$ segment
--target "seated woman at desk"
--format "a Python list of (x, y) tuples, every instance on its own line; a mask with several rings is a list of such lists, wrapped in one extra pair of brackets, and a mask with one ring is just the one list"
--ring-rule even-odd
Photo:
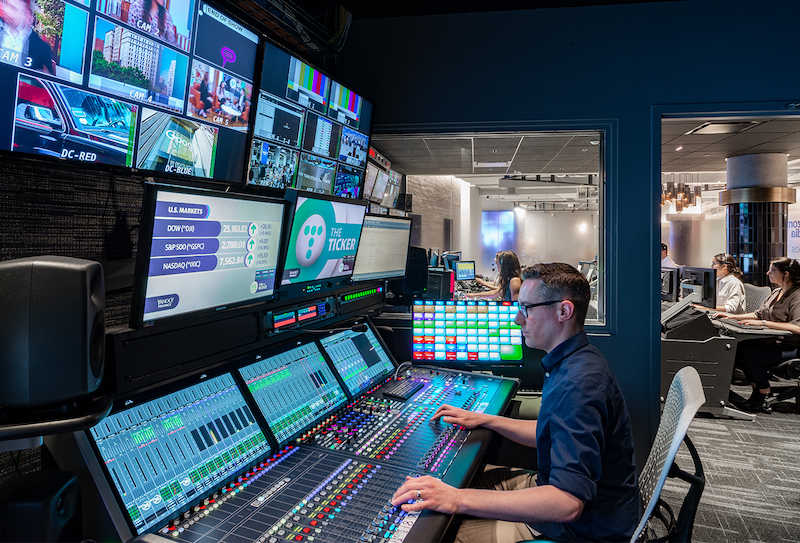
[(800, 262), (783, 256), (772, 263), (767, 274), (770, 282), (780, 286), (773, 290), (758, 310), (744, 314), (719, 313), (715, 315), (733, 318), (743, 323), (761, 325), (767, 328), (792, 332), (791, 336), (784, 337), (781, 344), (772, 339), (757, 339), (740, 341), (737, 347), (735, 364), (741, 368), (753, 388), (752, 394), (746, 402), (738, 407), (745, 411), (754, 412), (761, 411), (766, 397), (771, 393), (767, 369), (780, 363), (784, 351), (792, 347), (800, 346)]
[(479, 283), (491, 289), (483, 292), (476, 292), (464, 294), (464, 298), (477, 298), (493, 300), (501, 296), (504, 301), (517, 301), (520, 287), (522, 282), (520, 278), (521, 274), (521, 267), (517, 255), (512, 251), (501, 251), (497, 253), (495, 260), (499, 270), (499, 277), (496, 285), (492, 285), (484, 281), (479, 281)]
[(716, 297), (717, 303), (716, 310), (732, 314), (739, 314), (745, 312), (745, 293), (744, 286), (741, 280), (743, 274), (737, 265), (736, 260), (733, 256), (727, 253), (721, 253), (714, 256), (712, 260), (712, 268), (716, 270), (717, 282), (717, 290)]

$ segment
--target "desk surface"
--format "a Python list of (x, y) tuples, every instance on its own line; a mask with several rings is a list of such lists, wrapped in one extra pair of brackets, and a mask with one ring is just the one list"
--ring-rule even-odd
[(778, 330), (765, 327), (747, 328), (742, 328), (728, 323), (720, 319), (712, 318), (711, 321), (713, 325), (723, 332), (741, 339), (771, 338), (792, 336), (791, 332), (783, 330)]

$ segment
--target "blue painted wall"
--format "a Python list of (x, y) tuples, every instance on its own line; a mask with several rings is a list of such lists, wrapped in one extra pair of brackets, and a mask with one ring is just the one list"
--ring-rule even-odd
[(790, 1), (694, 0), (648, 4), (538, 10), (354, 21), (339, 60), (339, 78), (376, 104), (373, 133), (471, 131), (557, 126), (559, 121), (585, 127), (601, 121), (611, 128), (606, 209), (606, 266), (609, 282), (608, 333), (592, 340), (606, 355), (622, 385), (633, 417), (639, 465), (643, 464), (658, 423), (660, 367), (658, 278), (660, 135), (660, 113), (783, 111), (784, 103), (800, 100), (800, 72), (797, 68), (799, 3)]

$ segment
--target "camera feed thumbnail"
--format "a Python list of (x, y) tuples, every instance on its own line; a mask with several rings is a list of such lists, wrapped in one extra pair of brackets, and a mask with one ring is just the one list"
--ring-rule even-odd
[(333, 190), (333, 195), (356, 199), (360, 197), (360, 191), (363, 174), (363, 171), (346, 165), (340, 165), (335, 178), (335, 182)]
[(157, 39), (188, 52), (190, 51), (190, 33), (189, 24), (193, 16), (194, 0), (135, 0), (131, 1), (99, 0), (97, 9), (101, 13), (128, 25)]
[(144, 169), (174, 174), (209, 178), (213, 177), (215, 156), (217, 146), (218, 128), (177, 117), (147, 108), (143, 108), (137, 153), (137, 167)]
[(309, 112), (306, 117), (306, 124), (303, 137), (302, 149), (331, 158), (337, 158), (339, 150), (339, 143), (341, 139), (342, 131), (342, 126), (335, 123), (325, 118)]
[(287, 87), (287, 97), (307, 108), (324, 115), (328, 113), (328, 96), (331, 80), (326, 76), (317, 70), (295, 58), (291, 56)]
[(43, 155), (63, 159), (131, 167), (133, 160), (134, 129), (138, 107), (71, 87), (20, 73), (17, 84), (12, 151)]
[(299, 152), (279, 145), (258, 140), (254, 140), (252, 150), (250, 169), (250, 184), (281, 189), (291, 188), (293, 182), (294, 174), (297, 169), (299, 157)]
[(342, 130), (341, 143), (339, 149), (339, 161), (361, 168), (365, 168), (368, 151), (368, 137), (345, 126)]
[(296, 184), (296, 188), (313, 192), (325, 194), (331, 194), (331, 190), (336, 167), (336, 162), (332, 160), (318, 157), (305, 153), (301, 153)]
[(251, 80), (254, 72), (259, 39), (259, 35), (245, 28), (235, 20), (220, 12), (210, 5), (199, 1), (199, 7), (195, 34), (194, 55), (202, 58), (226, 72)]
[(222, 126), (243, 132), (247, 130), (252, 96), (252, 84), (246, 82), (216, 69), (211, 66), (195, 60), (192, 69), (192, 76), (189, 93), (189, 105), (187, 109), (187, 114), (192, 117), (201, 118)]
[(254, 136), (295, 147), (300, 147), (300, 136), (303, 126), (304, 110), (264, 92), (260, 92), (254, 127)]
[(134, 32), (128, 28), (113, 24), (98, 17), (96, 21), (89, 87), (124, 98), (159, 106), (179, 113), (183, 111), (188, 67), (188, 57)]
[(14, 65), (52, 75), (64, 80), (81, 83), (83, 71), (84, 47), (89, 14), (78, 7), (57, 0), (38, 4), (33, 0), (1, 0), (0, 9), (0, 62)]
[(363, 99), (357, 94), (333, 80), (331, 87), (329, 109), (329, 116), (346, 125), (356, 129), (360, 128), (361, 112)]

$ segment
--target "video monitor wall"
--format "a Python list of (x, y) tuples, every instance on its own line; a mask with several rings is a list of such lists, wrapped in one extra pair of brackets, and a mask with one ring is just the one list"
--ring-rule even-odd
[(0, 150), (85, 163), (94, 163), (156, 171), (172, 175), (235, 181), (243, 179), (259, 34), (202, 0), (173, 0), (164, 4), (150, 0), (55, 0), (33, 4), (25, 0), (2, 0), (0, 56)]
[[(366, 168), (372, 111), (372, 104), (318, 70), (270, 43), (266, 42), (259, 94), (253, 122), (253, 137), (247, 183), (284, 189), (291, 187), (313, 192), (352, 198), (361, 198)], [(278, 163), (272, 157), (293, 157)]]

